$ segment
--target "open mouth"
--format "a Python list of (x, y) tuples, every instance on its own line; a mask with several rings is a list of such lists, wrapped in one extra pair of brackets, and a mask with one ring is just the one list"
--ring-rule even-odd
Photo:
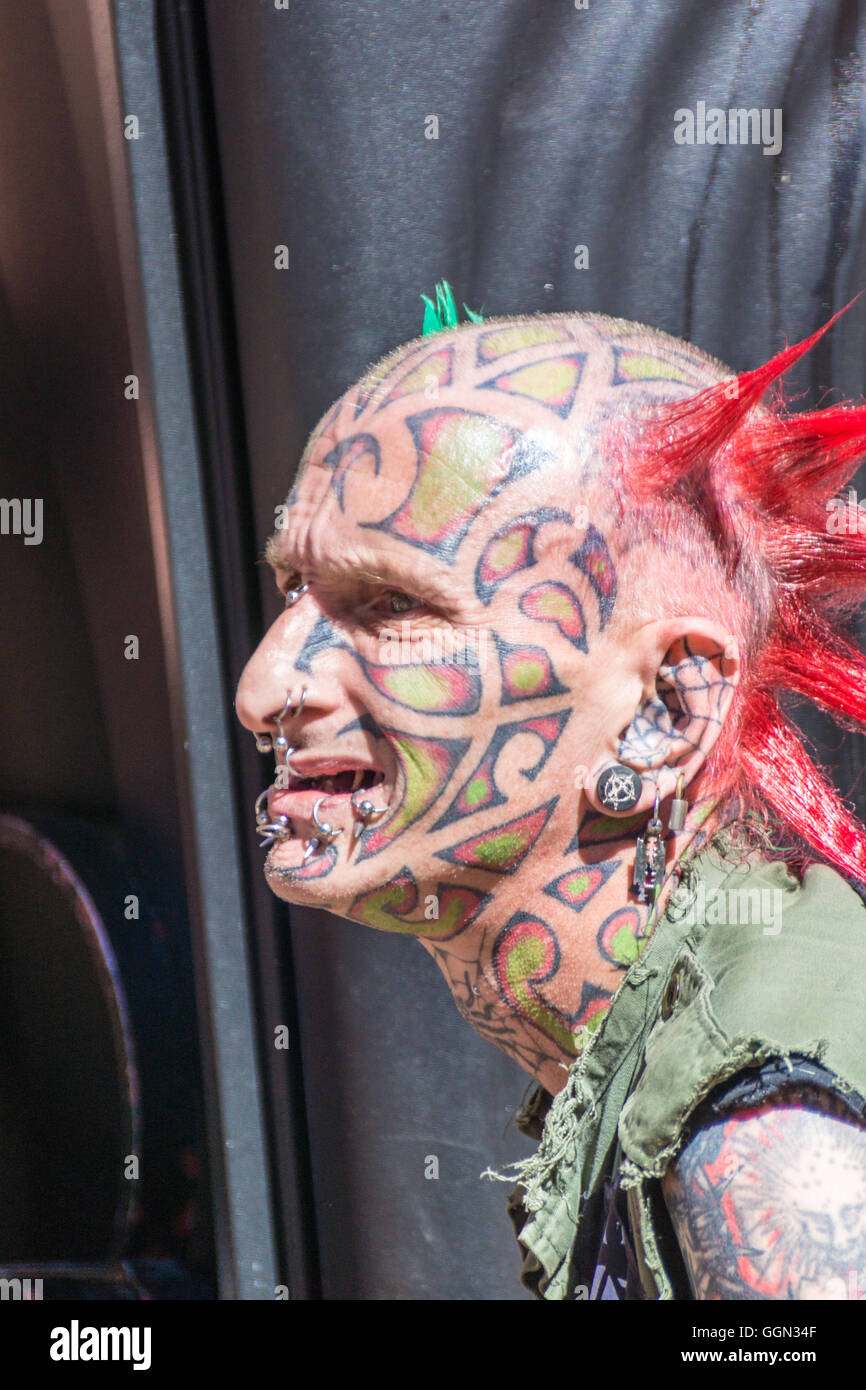
[[(264, 820), (260, 819), (258, 832), (266, 849), (276, 840), (275, 848), (299, 840), (322, 843), (347, 831), (352, 842), (357, 836), (358, 830), (374, 813), (377, 817), (387, 812), (389, 799), (386, 792), (374, 790), (386, 783), (386, 773), (376, 768), (341, 765), (341, 760), (299, 754), (300, 761), (320, 769), (310, 775), (291, 774), (286, 786), (275, 784), (267, 790), (267, 812)], [(356, 798), (354, 812), (348, 803), (352, 797)], [(257, 817), (262, 814), (257, 805)]]
[(289, 792), (316, 791), (320, 795), (338, 796), (343, 795), (351, 796), (357, 791), (380, 785), (384, 780), (384, 774), (377, 770), (356, 768), (338, 771), (334, 773), (310, 777), (292, 776), (285, 790)]

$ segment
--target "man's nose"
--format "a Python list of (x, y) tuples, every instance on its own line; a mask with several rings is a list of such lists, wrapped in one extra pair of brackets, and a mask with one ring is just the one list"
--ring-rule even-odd
[(284, 709), (288, 701), (297, 706), (305, 688), (304, 710), (309, 712), (316, 708), (321, 712), (338, 706), (342, 698), (340, 688), (333, 675), (323, 669), (323, 652), (318, 652), (319, 661), (302, 671), (295, 664), (319, 615), (308, 611), (308, 621), (299, 624), (295, 615), (282, 614), (267, 632), (243, 670), (236, 693), (235, 708), (240, 722), (251, 732), (274, 732), (277, 715)]

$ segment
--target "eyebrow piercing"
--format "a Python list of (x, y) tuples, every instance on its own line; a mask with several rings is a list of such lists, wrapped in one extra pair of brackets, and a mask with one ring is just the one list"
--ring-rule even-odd
[(371, 800), (365, 799), (358, 803), (355, 797), (360, 793), (356, 792), (351, 796), (351, 804), (358, 817), (358, 822), (354, 825), (353, 839), (357, 839), (365, 828), (370, 819), (378, 815), (384, 814), (389, 808), (390, 802), (383, 807), (375, 807)]

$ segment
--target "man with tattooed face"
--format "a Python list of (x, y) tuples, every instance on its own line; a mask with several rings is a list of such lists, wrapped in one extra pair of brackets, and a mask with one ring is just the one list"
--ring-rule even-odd
[(436, 960), (464, 1018), (539, 1082), (522, 1124), (542, 1141), (510, 1201), (529, 1287), (544, 1298), (846, 1298), (866, 1289), (866, 1033), (862, 1019), (864, 906), (843, 877), (866, 878), (866, 836), (810, 761), (775, 697), (786, 686), (850, 720), (866, 717), (865, 666), (836, 625), (866, 583), (865, 543), (827, 528), (828, 507), (866, 446), (866, 414), (851, 407), (796, 417), (763, 402), (769, 385), (813, 340), (738, 378), (690, 345), (638, 325), (591, 315), (551, 315), (448, 327), (396, 350), (342, 397), (312, 433), (268, 556), (287, 604), (244, 670), (236, 702), (241, 721), (277, 752), (277, 775), (258, 817), (270, 845), (265, 872), (276, 895), (417, 940)]

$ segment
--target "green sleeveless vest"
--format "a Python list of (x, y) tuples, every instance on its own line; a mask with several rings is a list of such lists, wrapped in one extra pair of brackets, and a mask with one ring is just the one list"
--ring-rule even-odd
[(754, 852), (737, 865), (724, 861), (710, 846), (688, 864), (643, 952), (626, 974), (604, 1021), (572, 1067), (567, 1082), (550, 1105), (538, 1151), (517, 1169), (527, 1218), (519, 1238), (544, 1269), (537, 1290), (548, 1300), (567, 1297), (571, 1257), (584, 1204), (617, 1170), (627, 1194), (630, 1225), (646, 1298), (670, 1299), (674, 1291), (661, 1253), (658, 1224), (659, 1180), (685, 1141), (688, 1116), (718, 1083), (769, 1059), (799, 1056), (818, 1061), (836, 1077), (841, 1088), (866, 1097), (866, 907), (854, 890), (829, 866), (812, 866), (799, 882), (782, 861), (771, 861)]

